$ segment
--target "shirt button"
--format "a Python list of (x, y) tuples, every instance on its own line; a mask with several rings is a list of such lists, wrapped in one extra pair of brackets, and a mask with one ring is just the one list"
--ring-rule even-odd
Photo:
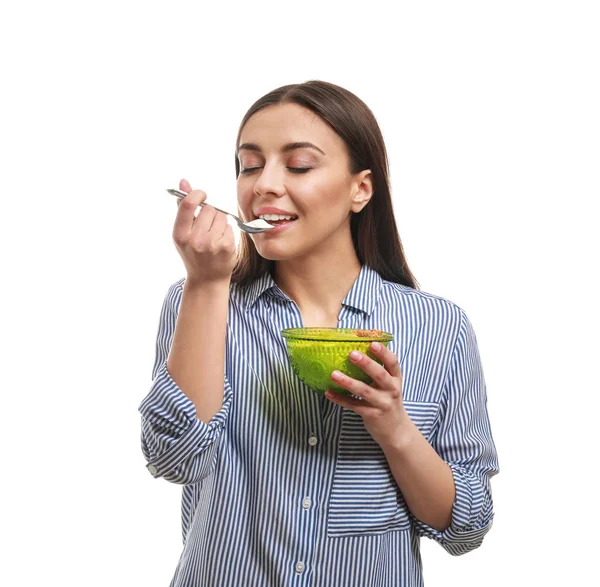
[(296, 564), (295, 569), (297, 573), (301, 573), (304, 571), (305, 567), (304, 563), (301, 561), (300, 561)]
[(310, 497), (305, 497), (302, 502), (302, 507), (307, 510), (311, 507), (312, 503)]
[(308, 442), (310, 446), (314, 446), (316, 445), (318, 441), (316, 437), (314, 436), (310, 436), (308, 440)]
[(147, 468), (149, 472), (153, 475), (156, 475), (157, 472), (157, 468), (153, 465), (148, 465)]

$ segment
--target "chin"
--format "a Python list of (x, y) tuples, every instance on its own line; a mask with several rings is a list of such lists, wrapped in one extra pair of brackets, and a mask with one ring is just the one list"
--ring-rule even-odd
[(262, 250), (256, 249), (260, 256), (270, 261), (292, 261), (298, 259), (304, 258), (311, 253), (306, 249), (299, 250), (295, 249), (278, 250), (274, 247), (266, 247)]
[(269, 261), (284, 261), (289, 260), (293, 258), (288, 255), (281, 253), (283, 254), (268, 253), (264, 254), (261, 252), (259, 252), (259, 255), (265, 259)]
[(291, 259), (298, 254), (290, 251), (289, 247), (273, 246), (263, 246), (255, 247), (259, 255), (265, 259), (271, 261), (282, 261)]

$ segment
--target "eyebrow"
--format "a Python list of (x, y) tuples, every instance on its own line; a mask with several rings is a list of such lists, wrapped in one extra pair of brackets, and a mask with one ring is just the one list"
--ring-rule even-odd
[[(326, 155), (320, 148), (313, 144), (309, 142), (294, 142), (285, 145), (282, 149), (282, 152), (287, 152), (292, 151), (297, 149), (308, 148), (316, 150), (322, 154)], [(249, 150), (251, 151), (262, 152), (261, 148), (258, 145), (250, 143), (244, 143), (238, 147), (238, 152), (243, 149)]]

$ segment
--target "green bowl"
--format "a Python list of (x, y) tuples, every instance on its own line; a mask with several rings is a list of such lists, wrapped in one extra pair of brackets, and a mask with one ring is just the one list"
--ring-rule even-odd
[(309, 387), (317, 392), (322, 393), (329, 389), (348, 395), (352, 395), (348, 391), (334, 382), (329, 375), (336, 369), (352, 378), (371, 384), (372, 379), (359, 367), (349, 360), (349, 355), (352, 350), (357, 350), (381, 363), (370, 351), (370, 343), (379, 342), (385, 346), (394, 338), (392, 334), (384, 332), (366, 335), (369, 331), (359, 329), (339, 328), (318, 328), (289, 328), (281, 331), (282, 336), (286, 339), (288, 354), (293, 368), (298, 377)]

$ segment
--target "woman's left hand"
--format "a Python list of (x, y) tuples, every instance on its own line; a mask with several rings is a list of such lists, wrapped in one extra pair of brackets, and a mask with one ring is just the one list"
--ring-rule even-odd
[(332, 380), (360, 399), (349, 397), (328, 389), (325, 395), (330, 401), (353, 411), (362, 417), (365, 427), (377, 443), (384, 449), (398, 445), (403, 432), (407, 429), (408, 416), (402, 402), (402, 374), (400, 370), (399, 361), (395, 354), (379, 343), (373, 343), (369, 349), (384, 365), (378, 363), (365, 354), (354, 351), (350, 354), (350, 360), (372, 378), (373, 382), (369, 385), (336, 371), (331, 374)]

